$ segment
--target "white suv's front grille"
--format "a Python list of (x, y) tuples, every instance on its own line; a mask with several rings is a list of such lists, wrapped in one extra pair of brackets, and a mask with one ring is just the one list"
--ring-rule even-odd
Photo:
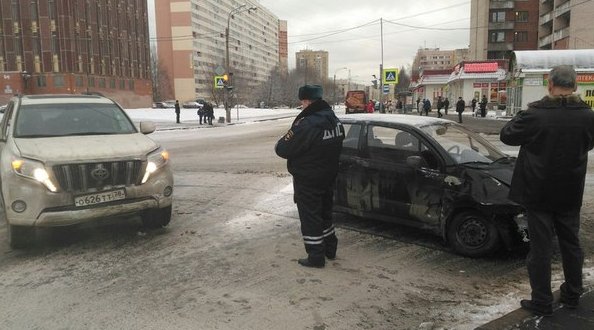
[(85, 192), (91, 190), (100, 189), (106, 186), (124, 185), (128, 186), (137, 184), (139, 181), (140, 172), (142, 165), (141, 160), (130, 160), (128, 161), (102, 162), (96, 163), (71, 164), (59, 165), (53, 166), (53, 171), (59, 185), (63, 191), (72, 192)]

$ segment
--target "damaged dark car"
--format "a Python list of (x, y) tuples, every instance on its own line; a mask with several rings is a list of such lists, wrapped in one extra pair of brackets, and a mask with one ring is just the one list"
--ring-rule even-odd
[(508, 195), (515, 159), (506, 155), (479, 135), (452, 121), (434, 118), (400, 115), (368, 114), (357, 114), (340, 117), (346, 132), (336, 185), (334, 210), (365, 218), (376, 219), (429, 230), (440, 236), (459, 254), (472, 257), (487, 256), (504, 247), (510, 249), (527, 239), (526, 222), (522, 207), (508, 199)]

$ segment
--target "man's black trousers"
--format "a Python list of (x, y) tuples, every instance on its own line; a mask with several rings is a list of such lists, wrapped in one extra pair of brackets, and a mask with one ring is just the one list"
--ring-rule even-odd
[(303, 237), (306, 252), (307, 252), (309, 261), (315, 264), (324, 264), (326, 256), (334, 257), (336, 255), (337, 243), (337, 239), (332, 221), (333, 191), (333, 186), (323, 187), (323, 188), (305, 185), (294, 181), (294, 199), (297, 205), (299, 215), (301, 223), (301, 230)]
[(551, 286), (551, 259), (553, 251), (553, 236), (556, 232), (562, 259), (565, 282), (561, 287), (561, 296), (569, 300), (578, 299), (583, 290), (582, 276), (583, 254), (579, 241), (580, 209), (576, 210), (566, 211), (557, 211), (527, 210), (528, 228), (530, 239), (530, 251), (527, 257), (527, 267), (529, 275), (533, 302), (544, 305), (550, 305), (553, 301)]

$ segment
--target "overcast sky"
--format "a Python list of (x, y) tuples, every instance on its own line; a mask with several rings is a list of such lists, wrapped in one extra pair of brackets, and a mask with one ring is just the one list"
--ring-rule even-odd
[(374, 74), (378, 74), (381, 61), (381, 32), (380, 17), (383, 21), (383, 58), (384, 68), (398, 67), (411, 65), (417, 50), (424, 47), (446, 49), (468, 48), (469, 39), (470, 13), (470, 0), (325, 0), (321, 1), (305, 0), (259, 0), (260, 4), (265, 7), (281, 19), (288, 21), (289, 68), (295, 68), (295, 52), (305, 49), (329, 51), (329, 77), (336, 73), (337, 79), (348, 78), (348, 70), (342, 70), (343, 66), (350, 69), (352, 81), (368, 84)]

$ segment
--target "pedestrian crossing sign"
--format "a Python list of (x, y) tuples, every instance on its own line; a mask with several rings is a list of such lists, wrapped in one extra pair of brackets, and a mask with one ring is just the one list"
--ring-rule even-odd
[(383, 82), (384, 85), (389, 84), (397, 84), (398, 82), (398, 74), (399, 70), (395, 68), (391, 68), (393, 69), (384, 69), (383, 72), (382, 76)]
[(225, 85), (224, 76), (222, 75), (218, 76), (214, 76), (214, 88), (216, 89), (220, 89), (224, 88)]

